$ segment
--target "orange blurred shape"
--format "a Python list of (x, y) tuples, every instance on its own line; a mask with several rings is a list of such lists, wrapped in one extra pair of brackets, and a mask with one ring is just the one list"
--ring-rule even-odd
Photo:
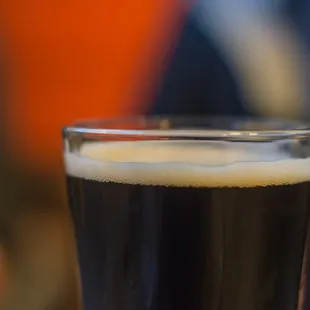
[(9, 71), (8, 135), (11, 148), (23, 164), (39, 169), (52, 169), (61, 159), (61, 127), (78, 119), (121, 116), (139, 112), (146, 108), (140, 103), (145, 100), (146, 88), (152, 87), (152, 81), (158, 72), (160, 64), (155, 60), (164, 52), (164, 46), (175, 32), (174, 28), (179, 18), (179, 0), (131, 0), (113, 1), (45, 0), (9, 0), (1, 5), (3, 28), (6, 41), (7, 63)]

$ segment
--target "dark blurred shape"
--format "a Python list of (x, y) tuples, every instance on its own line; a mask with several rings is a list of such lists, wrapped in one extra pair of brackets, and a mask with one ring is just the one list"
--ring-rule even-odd
[(292, 19), (296, 26), (299, 33), (302, 37), (307, 46), (308, 49), (310, 49), (310, 2), (307, 0), (287, 0), (286, 4), (286, 9), (287, 13)]
[(202, 32), (195, 15), (191, 13), (183, 28), (179, 42), (166, 71), (156, 99), (152, 113), (156, 114), (207, 115), (244, 115), (248, 113), (245, 108), (237, 84), (219, 50), (213, 43), (209, 37)]
[(306, 0), (286, 0), (286, 12), (292, 19), (297, 30), (299, 35), (304, 42), (305, 56), (305, 70), (304, 74), (306, 91), (307, 91), (305, 106), (305, 117), (308, 121), (310, 118), (310, 93), (308, 85), (310, 84), (310, 1)]

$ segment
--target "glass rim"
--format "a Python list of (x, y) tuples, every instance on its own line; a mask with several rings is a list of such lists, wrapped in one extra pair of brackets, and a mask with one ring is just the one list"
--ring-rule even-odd
[[(72, 125), (64, 126), (63, 131), (64, 136), (76, 135), (80, 136), (89, 135), (97, 137), (112, 136), (120, 138), (123, 137), (157, 138), (186, 139), (215, 139), (222, 140), (269, 141), (286, 139), (303, 138), (310, 138), (310, 128), (309, 124), (299, 121), (276, 118), (250, 117), (220, 116), (138, 116), (118, 118), (96, 118), (83, 120), (75, 122)], [(184, 124), (179, 128), (175, 128), (170, 124), (173, 122)], [(226, 124), (235, 125), (232, 129), (222, 124)], [(134, 124), (126, 128), (121, 127), (127, 124)], [(147, 128), (151, 124), (156, 125), (155, 128)], [(201, 126), (192, 126), (197, 123), (205, 124)], [(215, 123), (219, 125), (213, 126), (209, 125)]]

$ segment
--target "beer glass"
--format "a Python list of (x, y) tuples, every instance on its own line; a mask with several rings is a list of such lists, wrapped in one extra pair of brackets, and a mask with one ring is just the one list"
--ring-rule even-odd
[(84, 310), (295, 310), (302, 308), (303, 300), (301, 275), (306, 261), (306, 241), (310, 200), (310, 131), (301, 123), (272, 120), (225, 118), (190, 118), (138, 117), (133, 119), (115, 120), (93, 120), (78, 123), (64, 129), (64, 159), (67, 178), (69, 203), (75, 230)]

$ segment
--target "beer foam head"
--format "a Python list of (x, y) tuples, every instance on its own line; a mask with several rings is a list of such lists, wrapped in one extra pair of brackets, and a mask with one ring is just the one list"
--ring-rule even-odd
[(68, 175), (102, 182), (114, 182), (132, 184), (151, 185), (197, 187), (249, 187), (301, 183), (310, 180), (310, 158), (304, 159), (290, 158), (288, 154), (282, 150), (277, 142), (259, 143), (197, 141), (172, 141), (164, 140), (162, 141), (125, 142), (106, 142), (86, 144), (76, 153), (65, 152), (65, 167)]

